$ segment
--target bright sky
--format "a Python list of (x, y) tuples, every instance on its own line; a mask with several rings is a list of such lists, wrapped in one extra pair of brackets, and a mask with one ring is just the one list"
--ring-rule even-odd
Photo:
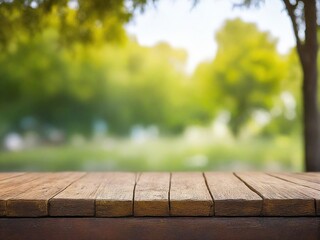
[(286, 53), (289, 49), (295, 45), (291, 24), (288, 17), (281, 0), (267, 0), (265, 4), (259, 9), (254, 8), (250, 9), (241, 8), (233, 8), (233, 0), (201, 0), (199, 4), (193, 9), (192, 4), (193, 0), (160, 0), (155, 6), (150, 4), (144, 13), (138, 14), (133, 21), (126, 26), (127, 31), (131, 34), (136, 36), (139, 43), (146, 46), (152, 46), (161, 41), (168, 42), (171, 46), (187, 50), (189, 56), (187, 66), (187, 70), (190, 74), (200, 62), (213, 58), (217, 50), (217, 46), (214, 39), (214, 35), (221, 27), (226, 19), (232, 19), (238, 17), (247, 22), (253, 22), (257, 24), (260, 30), (266, 31), (270, 31), (273, 36), (279, 39), (278, 46), (279, 52)]

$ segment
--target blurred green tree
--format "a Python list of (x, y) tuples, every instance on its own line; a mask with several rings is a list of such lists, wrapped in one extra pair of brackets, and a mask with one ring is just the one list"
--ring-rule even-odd
[[(302, 69), (302, 90), (303, 120), (303, 128), (305, 163), (306, 171), (320, 171), (320, 126), (319, 121), (318, 92), (318, 71), (317, 67), (318, 55), (318, 39), (317, 34), (318, 22), (317, 18), (318, 14), (319, 1), (315, 0), (282, 0), (291, 22), (296, 42), (296, 48), (299, 58), (300, 65)], [(259, 7), (266, 0), (239, 0), (236, 6), (244, 6), (246, 7), (255, 6)], [(202, 0), (194, 0), (194, 4), (196, 4)]]
[[(175, 132), (181, 131), (188, 120), (184, 108), (190, 101), (184, 99), (186, 89), (185, 82), (186, 77), (183, 70), (187, 54), (181, 50), (176, 50), (165, 44), (160, 44), (154, 48), (144, 48), (128, 38), (123, 28), (123, 24), (129, 21), (137, 9), (143, 10), (147, 0), (80, 1), (75, 0), (65, 1), (20, 1), (0, 1), (0, 40), (0, 44), (3, 49), (1, 56), (2, 63), (0, 70), (2, 74), (0, 103), (3, 107), (1, 112), (6, 116), (0, 125), (17, 129), (22, 118), (31, 115), (41, 123), (55, 126), (72, 132), (76, 131), (89, 132), (93, 119), (105, 119), (110, 125), (110, 129), (116, 133), (128, 133), (129, 128), (135, 124), (155, 124), (161, 127), (164, 131)], [(109, 42), (127, 42), (120, 47)]]
[[(96, 36), (95, 32), (107, 39), (113, 39), (122, 35), (123, 31), (122, 25), (131, 19), (134, 10), (138, 7), (143, 9), (148, 0), (133, 0), (129, 1), (121, 0), (110, 0), (106, 1), (100, 0), (91, 1), (79, 0), (71, 0), (67, 1), (63, 0), (30, 0), (26, 1), (18, 0), (0, 0), (0, 39), (2, 50), (14, 48), (16, 42), (22, 40), (31, 33), (33, 36), (40, 29), (45, 29), (48, 24), (52, 24), (47, 16), (53, 15), (58, 16), (58, 21), (53, 23), (58, 26), (61, 38), (60, 41), (67, 44), (74, 40), (89, 41)], [(320, 171), (320, 131), (317, 92), (317, 80), (318, 76), (317, 65), (318, 46), (317, 37), (317, 0), (282, 0), (292, 23), (294, 34), (296, 41), (296, 47), (302, 69), (303, 76), (302, 87), (304, 134), (305, 162), (307, 171)], [(240, 5), (245, 6), (258, 5), (265, 0), (242, 0)], [(201, 0), (194, 0), (195, 4)]]
[[(317, 17), (317, 5), (319, 8), (319, 1), (313, 0), (296, 0), (292, 1), (288, 0), (283, 0), (286, 9), (291, 21), (296, 42), (296, 48), (301, 66), (303, 75), (302, 88), (304, 135), (304, 145), (306, 169), (308, 171), (320, 171), (320, 128), (319, 119), (318, 96), (318, 71), (317, 67), (318, 45), (317, 30), (318, 26)], [(264, 0), (244, 0), (245, 5), (258, 4)]]
[(275, 104), (270, 113), (271, 113), (272, 117), (270, 123), (263, 129), (263, 133), (272, 136), (275, 132), (279, 134), (289, 135), (291, 138), (300, 134), (302, 130), (302, 126), (301, 122), (302, 114), (301, 87), (302, 73), (300, 67), (299, 60), (296, 52), (294, 47), (289, 53), (283, 56), (285, 64), (285, 68), (284, 72), (286, 72), (285, 77), (281, 80), (280, 85), (281, 93), (275, 102)]
[(133, 17), (133, 13), (137, 8), (143, 10), (147, 0), (110, 0), (106, 1), (102, 0), (87, 1), (83, 0), (29, 0), (25, 1), (19, 0), (0, 0), (0, 39), (1, 47), (5, 47), (23, 39), (27, 36), (33, 36), (39, 33), (47, 27), (54, 24), (59, 31), (60, 38), (60, 42), (66, 44), (76, 41), (88, 42), (94, 39), (97, 32), (107, 40), (119, 40), (124, 34), (123, 24), (127, 22)]
[[(277, 52), (276, 47), (276, 40), (271, 37), (268, 32), (260, 32), (254, 24), (246, 23), (238, 19), (233, 20), (228, 20), (222, 28), (216, 35), (216, 40), (218, 44), (218, 48), (216, 56), (213, 62), (209, 64), (201, 65), (195, 76), (195, 80), (202, 89), (198, 92), (203, 92), (202, 98), (206, 98), (202, 101), (205, 104), (210, 103), (212, 109), (217, 111), (225, 109), (231, 113), (229, 124), (232, 131), (237, 136), (242, 127), (249, 121), (255, 111), (260, 110), (270, 111), (274, 104), (280, 93), (280, 84), (286, 73), (285, 62)], [(207, 98), (211, 96), (211, 100)]]
[(59, 35), (54, 25), (36, 36), (18, 44), (14, 51), (3, 52), (0, 56), (0, 73), (1, 77), (0, 86), (0, 112), (2, 116), (2, 132), (11, 129), (20, 129), (21, 120), (27, 117), (32, 117), (38, 122), (39, 126), (47, 125), (61, 129), (68, 133), (80, 132), (88, 134), (92, 131), (92, 123), (97, 119), (102, 119), (108, 124), (111, 132), (118, 134), (128, 134), (132, 125), (156, 125), (166, 132), (180, 132), (186, 125), (189, 120), (185, 110), (191, 102), (187, 97), (186, 76), (183, 69), (186, 61), (186, 54), (184, 50), (174, 49), (165, 43), (159, 44), (154, 47), (141, 47), (133, 39), (127, 39), (125, 44), (120, 45), (108, 42), (100, 43), (98, 39), (90, 44), (77, 44), (70, 46), (61, 46), (58, 41)]

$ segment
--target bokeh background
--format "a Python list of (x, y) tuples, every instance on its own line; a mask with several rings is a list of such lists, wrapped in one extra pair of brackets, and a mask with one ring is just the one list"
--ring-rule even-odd
[[(41, 31), (24, 32), (18, 25), (8, 26), (13, 32), (10, 42), (3, 43), (0, 53), (0, 171), (112, 170), (152, 171), (205, 170), (256, 170), (277, 171), (284, 170), (303, 171), (301, 112), (301, 70), (295, 50), (290, 23), (286, 14), (275, 1), (269, 1), (262, 9), (233, 9), (231, 3), (206, 1), (194, 7), (187, 1), (160, 1), (156, 7), (149, 3), (143, 12), (137, 10), (131, 21), (125, 24), (117, 18), (108, 17), (108, 23), (90, 22), (91, 35), (77, 36), (79, 26), (74, 22), (77, 2), (72, 0), (64, 12), (64, 23), (58, 12), (53, 11), (46, 19), (46, 27)], [(64, 39), (59, 36), (62, 28)]]

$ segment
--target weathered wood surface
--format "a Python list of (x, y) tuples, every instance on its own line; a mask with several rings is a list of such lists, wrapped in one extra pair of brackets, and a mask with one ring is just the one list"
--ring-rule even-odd
[(258, 216), (261, 214), (262, 204), (262, 198), (257, 194), (250, 189), (240, 180), (232, 173), (210, 172), (206, 172), (205, 176), (209, 189), (214, 200), (215, 214), (217, 216)]
[(139, 178), (135, 189), (134, 200), (134, 216), (169, 216), (169, 199), (170, 177), (170, 173), (142, 173)]
[(9, 216), (19, 217), (20, 216), (27, 216), (31, 217), (46, 216), (48, 215), (48, 201), (54, 196), (63, 190), (69, 185), (81, 177), (84, 173), (52, 173), (46, 175), (33, 181), (28, 184), (32, 187), (27, 191), (23, 192), (7, 200), (6, 207), (6, 215)]
[(95, 216), (95, 202), (96, 194), (97, 190), (101, 183), (103, 178), (104, 173), (89, 173), (77, 181), (76, 181), (69, 185), (66, 189), (55, 196), (50, 200), (50, 205), (49, 212), (51, 216)]
[(144, 217), (205, 216), (228, 217), (253, 216), (320, 216), (320, 173), (265, 173), (257, 172), (247, 173), (243, 172), (235, 173), (199, 172), (147, 173), (113, 172), (90, 173), (80, 172), (62, 172), (60, 173), (0, 173), (0, 217), (42, 217), (47, 216), (62, 217), (67, 216), (78, 217)]
[(212, 216), (214, 204), (209, 192), (204, 178), (202, 173), (172, 173), (171, 179), (170, 194), (170, 215), (175, 216)]
[(5, 173), (0, 173), (0, 181), (6, 179), (15, 177), (25, 174), (24, 172), (3, 172)]
[(216, 240), (214, 239), (225, 240), (243, 239), (250, 240), (267, 240), (271, 239), (280, 240), (288, 239), (293, 240), (298, 240), (302, 239), (311, 240), (316, 240), (320, 239), (320, 217), (216, 217), (161, 217), (101, 218), (62, 218), (0, 218), (0, 239), (21, 240), (19, 239), (48, 240), (59, 240), (63, 239), (74, 240), (88, 239), (103, 240), (107, 239), (112, 240), (140, 239), (145, 240), (151, 239), (156, 240), (170, 239), (171, 240), (196, 240), (201, 239)]
[(320, 172), (318, 173), (314, 173), (315, 172), (311, 173), (296, 173), (294, 174), (296, 178), (298, 178), (303, 179), (308, 181), (313, 182), (320, 184)]
[(48, 174), (40, 173), (29, 173), (27, 174), (21, 175), (14, 177), (5, 179), (0, 181), (0, 216), (4, 216), (7, 215), (6, 211), (7, 205), (7, 201), (12, 198), (31, 189), (34, 185), (37, 180), (38, 184), (40, 179), (45, 177), (49, 175)]
[(262, 211), (263, 215), (268, 216), (311, 216), (315, 215), (316, 211), (315, 206), (315, 198), (319, 198), (320, 194), (320, 191), (314, 190), (310, 188), (303, 186), (268, 175), (264, 173), (236, 173), (236, 175), (261, 196), (263, 197), (263, 207)]
[[(314, 182), (309, 180), (303, 176), (302, 177), (296, 174), (292, 173), (271, 173), (268, 175), (274, 176), (281, 179), (307, 187), (315, 189), (320, 191), (320, 180), (319, 178), (319, 183)], [(314, 179), (314, 178), (315, 177), (311, 178)], [(320, 178), (320, 176), (318, 177)]]
[[(300, 176), (296, 174), (290, 173), (274, 173), (269, 175), (274, 176), (287, 181), (306, 187), (320, 191), (320, 175), (319, 175), (315, 177), (311, 175), (311, 179), (309, 175), (304, 175)], [(320, 196), (318, 192), (316, 191), (311, 191), (310, 190), (303, 192), (307, 195), (315, 199), (316, 203), (316, 214), (320, 216)]]
[(133, 211), (133, 201), (134, 191), (136, 180), (136, 174), (132, 173), (106, 173), (103, 178), (102, 183), (97, 191), (96, 196), (95, 205), (96, 203), (96, 216), (101, 217), (120, 217), (131, 216)]

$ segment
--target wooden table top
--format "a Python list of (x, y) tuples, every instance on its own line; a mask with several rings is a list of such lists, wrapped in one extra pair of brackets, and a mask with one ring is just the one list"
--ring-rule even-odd
[(140, 173), (124, 172), (61, 172), (57, 173), (0, 173), (0, 217), (9, 217), (71, 216), (86, 217), (172, 216), (308, 216), (320, 215), (320, 173), (297, 173), (225, 172), (176, 172), (172, 173), (164, 172), (153, 173), (147, 172)]

